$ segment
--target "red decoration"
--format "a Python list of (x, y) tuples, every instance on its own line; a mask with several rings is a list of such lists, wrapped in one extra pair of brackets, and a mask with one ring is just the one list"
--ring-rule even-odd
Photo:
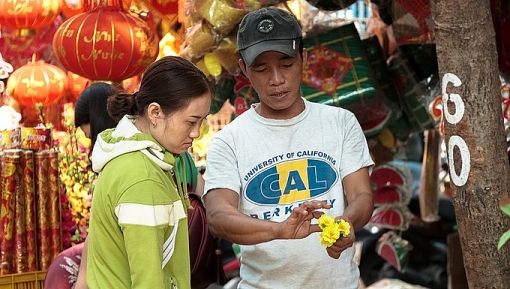
[(0, 25), (13, 29), (36, 29), (41, 28), (50, 24), (59, 16), (60, 12), (61, 0), (0, 0)]
[(303, 82), (317, 89), (325, 92), (331, 95), (334, 95), (338, 87), (341, 83), (347, 73), (351, 68), (354, 62), (354, 59), (322, 45), (315, 45), (309, 54), (303, 76)]
[(33, 55), (41, 55), (43, 52), (52, 41), (54, 34), (63, 21), (59, 15), (53, 22), (53, 23), (37, 30), (37, 31), (25, 29), (11, 29), (5, 26), (0, 27), (0, 52), (5, 60), (10, 63), (13, 67), (18, 68), (30, 61)]
[(42, 103), (44, 106), (55, 102), (65, 93), (68, 87), (67, 76), (65, 72), (57, 66), (45, 63), (44, 61), (34, 61), (19, 68), (12, 73), (8, 79), (7, 84), (7, 88), (10, 95), (16, 99), (21, 105), (28, 106), (35, 106), (36, 103)]
[(178, 0), (144, 0), (143, 2), (147, 5), (156, 10), (160, 13), (164, 15), (173, 15), (177, 16), (178, 10)]
[(114, 81), (121, 81), (141, 73), (156, 59), (159, 51), (159, 40), (154, 30), (144, 21), (123, 11), (121, 7), (103, 6), (88, 12), (79, 14), (68, 19), (59, 27), (53, 39), (53, 47), (55, 56), (66, 69), (91, 80)]

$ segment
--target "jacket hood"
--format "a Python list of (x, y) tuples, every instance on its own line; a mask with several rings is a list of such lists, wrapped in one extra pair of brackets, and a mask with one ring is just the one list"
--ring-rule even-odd
[(167, 151), (152, 137), (139, 131), (134, 124), (134, 117), (126, 115), (121, 119), (116, 128), (112, 129), (108, 129), (100, 133), (93, 148), (91, 158), (93, 171), (98, 173), (102, 171), (105, 165), (111, 160), (123, 154), (136, 151), (140, 151), (161, 167), (164, 171), (169, 171), (175, 163), (175, 158), (173, 154)]

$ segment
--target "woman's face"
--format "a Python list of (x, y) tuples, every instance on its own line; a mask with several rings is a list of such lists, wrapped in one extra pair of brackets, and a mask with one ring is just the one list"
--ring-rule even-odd
[(171, 115), (167, 116), (162, 120), (157, 122), (157, 126), (155, 128), (151, 128), (152, 135), (165, 149), (175, 154), (180, 154), (186, 152), (192, 145), (194, 139), (200, 136), (200, 126), (209, 113), (212, 99), (212, 95), (208, 93), (191, 101), (188, 107)]
[(81, 130), (82, 130), (87, 138), (91, 139), (91, 132), (90, 123), (85, 123), (81, 125), (80, 126)]

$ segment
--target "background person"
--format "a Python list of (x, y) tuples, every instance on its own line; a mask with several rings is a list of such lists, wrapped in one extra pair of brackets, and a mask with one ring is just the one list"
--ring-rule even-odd
[(116, 87), (110, 84), (102, 82), (96, 82), (87, 87), (80, 95), (75, 105), (75, 114), (74, 119), (75, 127), (80, 127), (87, 138), (91, 139), (91, 148), (93, 147), (99, 133), (106, 129), (113, 128), (116, 126), (117, 122), (108, 115), (107, 110), (107, 101), (108, 97), (117, 93), (118, 91)]
[[(307, 53), (303, 47), (301, 26), (291, 13), (275, 8), (262, 8), (247, 14), (239, 25), (237, 43), (241, 57), (239, 65), (243, 73), (248, 77), (260, 100), (216, 134), (210, 144), (207, 156), (207, 174), (204, 197), (210, 229), (216, 235), (240, 245), (240, 288), (358, 288), (359, 284), (359, 270), (353, 261), (354, 249), (354, 231), (367, 223), (373, 211), (373, 201), (368, 172), (373, 165), (363, 132), (354, 115), (345, 109), (309, 102), (301, 96), (300, 86)], [(332, 246), (327, 248), (320, 243), (316, 220), (323, 212), (338, 218), (342, 218), (350, 224), (351, 232), (347, 237), (338, 239)]]

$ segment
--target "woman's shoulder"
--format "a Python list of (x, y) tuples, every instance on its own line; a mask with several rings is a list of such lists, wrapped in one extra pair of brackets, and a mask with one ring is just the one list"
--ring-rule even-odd
[(145, 158), (142, 152), (140, 151), (131, 151), (133, 152), (128, 152), (120, 155), (110, 160), (110, 162), (106, 165), (115, 165), (120, 166), (129, 165), (126, 167), (133, 167), (133, 166), (142, 164), (145, 162)]
[(117, 175), (118, 177), (130, 179), (141, 179), (146, 178), (151, 175), (158, 171), (162, 171), (158, 166), (140, 151), (133, 151), (118, 156), (109, 161), (105, 166), (102, 173), (108, 174)]

